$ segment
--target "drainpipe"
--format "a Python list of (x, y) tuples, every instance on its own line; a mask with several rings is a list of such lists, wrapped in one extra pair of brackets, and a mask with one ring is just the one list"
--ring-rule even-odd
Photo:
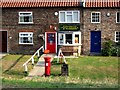
[(84, 10), (85, 4), (85, 0), (82, 0), (82, 4), (81, 13), (81, 19), (82, 17), (81, 21), (80, 26), (81, 24), (81, 45), (82, 43), (81, 48), (81, 54), (82, 54), (86, 53), (84, 51)]
[(85, 6), (85, 0), (82, 0), (83, 6), (84, 8)]

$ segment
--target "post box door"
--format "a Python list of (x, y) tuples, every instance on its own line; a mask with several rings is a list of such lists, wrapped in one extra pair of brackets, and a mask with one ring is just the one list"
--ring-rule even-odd
[(48, 34), (48, 31), (46, 35), (47, 36), (46, 40), (47, 38), (46, 42), (47, 41), (46, 45), (46, 49), (50, 51), (50, 53), (55, 53), (56, 51), (56, 33), (52, 32), (49, 32)]

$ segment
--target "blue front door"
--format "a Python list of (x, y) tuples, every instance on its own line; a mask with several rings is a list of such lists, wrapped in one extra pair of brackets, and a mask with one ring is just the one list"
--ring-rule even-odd
[(91, 45), (90, 52), (99, 53), (101, 52), (101, 31), (91, 31)]

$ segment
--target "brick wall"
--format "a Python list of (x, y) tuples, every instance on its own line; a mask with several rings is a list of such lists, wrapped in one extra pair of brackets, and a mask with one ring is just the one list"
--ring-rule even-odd
[[(84, 32), (82, 38), (83, 36), (82, 42), (83, 46), (83, 50), (84, 54), (89, 54), (90, 52), (90, 31), (95, 31), (96, 28), (98, 30), (101, 31), (101, 41), (102, 43), (100, 44), (103, 44), (103, 42), (109, 39), (113, 41), (114, 41), (115, 35), (115, 31), (120, 31), (120, 24), (116, 23), (116, 12), (120, 10), (117, 9), (84, 9), (84, 17), (83, 17), (84, 19), (83, 24), (84, 22), (84, 26), (83, 28)], [(101, 23), (91, 23), (91, 13), (92, 11), (101, 12)], [(108, 17), (105, 15), (108, 13), (110, 13), (110, 16)]]
[[(18, 53), (29, 54), (35, 52), (42, 44), (43, 46), (44, 41), (40, 38), (39, 39), (38, 35), (44, 33), (45, 31), (45, 30), (49, 29), (49, 25), (52, 24), (53, 24), (53, 25), (58, 27), (59, 21), (58, 16), (55, 16), (54, 13), (57, 12), (64, 10), (80, 10), (80, 8), (3, 8), (2, 13), (2, 20), (3, 18), (2, 24), (2, 28), (6, 30), (8, 30), (8, 47), (8, 52), (13, 53)], [(34, 38), (34, 44), (32, 45), (19, 45), (19, 32), (22, 30), (26, 30), (30, 31), (33, 30)], [(19, 10), (20, 11), (32, 11), (33, 13), (33, 22), (35, 23), (31, 24), (25, 24), (27, 25), (22, 24), (18, 24), (19, 15), (18, 17)], [(12, 39), (9, 38), (10, 37), (12, 37)]]
[[(101, 31), (101, 41), (103, 42), (108, 38), (114, 41), (114, 39), (115, 31), (119, 31), (120, 25), (116, 23), (116, 11), (118, 11), (118, 9), (87, 9), (79, 8), (75, 7), (77, 8), (3, 8), (2, 11), (2, 27), (4, 30), (8, 30), (8, 47), (8, 51), (11, 53), (23, 53), (29, 54), (35, 52), (42, 44), (43, 46), (44, 41), (40, 38), (39, 39), (38, 35), (45, 32), (45, 30), (49, 29), (49, 25), (52, 24), (58, 28), (59, 22), (58, 16), (55, 16), (54, 13), (57, 12), (65, 10), (80, 10), (80, 28), (82, 37), (82, 53), (85, 54), (89, 54), (90, 52), (90, 31), (94, 31), (96, 29)], [(32, 45), (19, 45), (19, 31), (22, 30), (31, 30), (29, 31), (33, 30), (34, 36), (34, 44)], [(22, 25), (24, 24), (18, 24), (18, 12), (21, 11), (32, 11), (33, 13), (33, 20), (34, 24)], [(101, 23), (91, 23), (91, 12), (94, 11), (101, 12)], [(109, 11), (110, 15), (108, 18), (106, 15)], [(10, 37), (12, 37), (12, 39), (9, 38)]]

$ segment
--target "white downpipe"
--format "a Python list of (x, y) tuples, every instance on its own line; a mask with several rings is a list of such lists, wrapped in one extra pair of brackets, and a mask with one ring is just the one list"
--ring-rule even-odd
[(45, 33), (45, 51), (47, 48), (47, 44), (46, 46), (47, 43), (47, 39), (46, 41), (47, 35), (46, 31)]
[(55, 33), (56, 37), (55, 36), (56, 39), (56, 54), (57, 52), (57, 32)]

